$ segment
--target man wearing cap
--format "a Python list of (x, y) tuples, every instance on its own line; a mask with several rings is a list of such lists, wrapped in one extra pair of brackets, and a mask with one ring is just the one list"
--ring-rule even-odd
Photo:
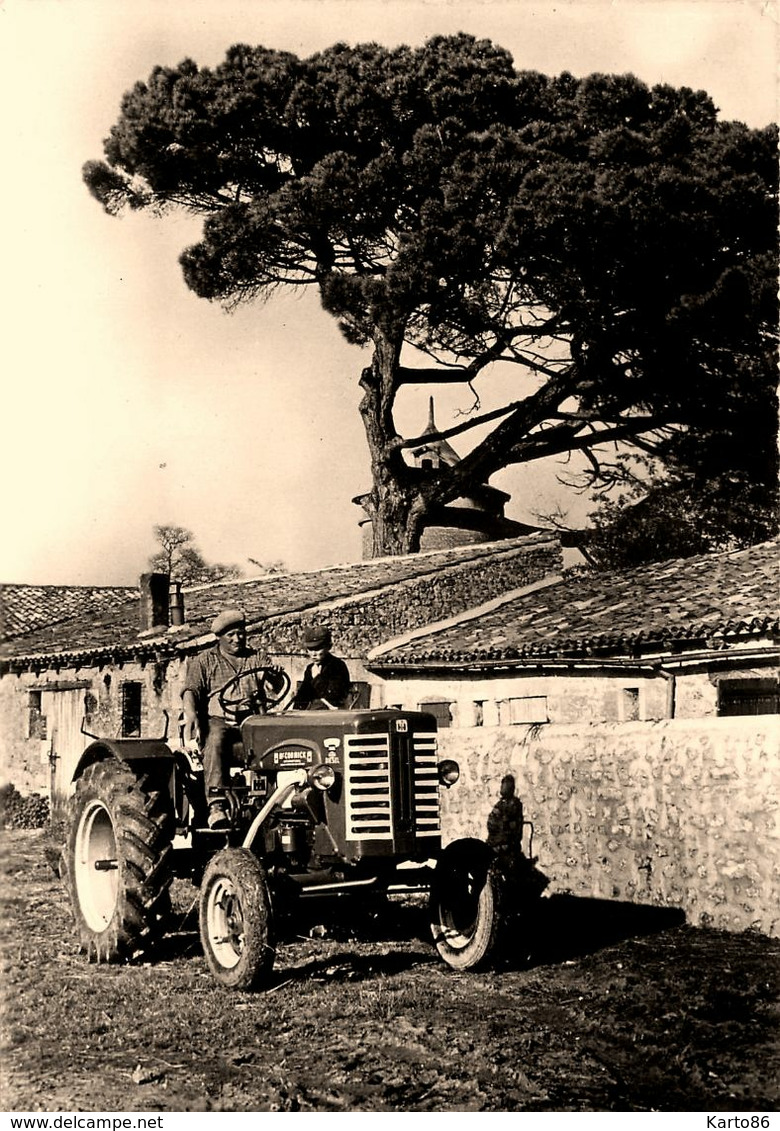
[[(270, 659), (247, 647), (245, 614), (239, 609), (226, 609), (213, 620), (211, 630), (218, 639), (213, 647), (190, 658), (187, 665), (182, 693), (185, 745), (200, 749), (204, 770), (204, 783), (209, 804), (208, 823), (211, 829), (226, 829), (230, 823), (224, 795), (219, 795), (227, 786), (232, 746), (240, 739), (239, 724), (249, 714), (265, 711), (267, 687), (272, 694), (281, 688), (284, 675), (282, 669), (272, 664)], [(220, 702), (219, 692), (239, 675), (262, 666), (271, 670), (236, 681), (227, 698), (234, 700), (243, 697), (240, 704), (226, 709)]]
[(330, 650), (333, 645), (329, 628), (315, 626), (304, 630), (302, 642), (311, 660), (305, 670), (303, 680), (292, 703), (293, 709), (332, 709), (343, 707), (347, 700), (351, 685), (349, 671), (344, 661), (332, 655)]

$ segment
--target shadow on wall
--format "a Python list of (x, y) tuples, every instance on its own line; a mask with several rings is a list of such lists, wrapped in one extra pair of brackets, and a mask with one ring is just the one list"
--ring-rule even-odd
[(550, 882), (537, 865), (537, 857), (533, 856), (533, 825), (524, 819), (522, 802), (517, 798), (514, 775), (508, 774), (502, 779), (499, 799), (487, 819), (487, 842), (494, 851), (496, 864), (502, 878), (503, 937), (499, 961), (506, 966), (516, 967), (558, 963), (579, 957), (633, 937), (640, 937), (683, 925), (686, 920), (683, 910), (592, 898), (557, 894), (545, 899), (539, 898)]

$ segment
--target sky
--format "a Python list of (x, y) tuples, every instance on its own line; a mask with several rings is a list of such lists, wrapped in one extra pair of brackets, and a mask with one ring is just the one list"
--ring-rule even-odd
[[(192, 218), (107, 217), (82, 184), (83, 162), (99, 158), (124, 92), (157, 64), (175, 65), (186, 57), (213, 67), (232, 43), (245, 42), (308, 55), (338, 41), (420, 44), (433, 35), (463, 31), (493, 40), (513, 53), (516, 68), (558, 73), (631, 72), (648, 83), (663, 82), (707, 90), (724, 116), (761, 127), (776, 118), (777, 7), (752, 0), (354, 0), (6, 0), (0, 3), (0, 92), (5, 170), (0, 186), (3, 262), (0, 284), (3, 318), (0, 583), (99, 585), (135, 584), (154, 548), (152, 526), (170, 522), (191, 529), (206, 560), (233, 563), (252, 574), (251, 559), (303, 570), (360, 559), (359, 510), (350, 500), (370, 486), (368, 453), (358, 411), (360, 370), (369, 355), (345, 343), (314, 294), (278, 293), (271, 301), (228, 312), (189, 293), (180, 274), (179, 253), (199, 236)], [(502, 472), (491, 481), (511, 494), (507, 515), (526, 522), (562, 503), (575, 523), (584, 522), (588, 501), (559, 487), (560, 467), (533, 465)], [(426, 424), (429, 394), (436, 395), (436, 423), (445, 428), (469, 399), (465, 391), (425, 387), (405, 391), (396, 417), (404, 434), (418, 434)]]

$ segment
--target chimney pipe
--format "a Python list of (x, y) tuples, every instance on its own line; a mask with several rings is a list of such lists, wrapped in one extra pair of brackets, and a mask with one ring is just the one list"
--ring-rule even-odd
[(168, 574), (156, 573), (141, 574), (140, 583), (140, 623), (142, 632), (154, 629), (163, 629), (168, 627), (169, 608), (168, 597), (170, 579)]
[(176, 581), (170, 581), (169, 600), (170, 622), (170, 627), (177, 627), (185, 624), (184, 605), (183, 596), (181, 590), (181, 583)]

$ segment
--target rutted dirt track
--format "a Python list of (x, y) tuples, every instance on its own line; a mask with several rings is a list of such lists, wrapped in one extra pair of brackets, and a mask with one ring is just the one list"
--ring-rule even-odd
[[(280, 947), (272, 990), (254, 995), (224, 991), (213, 984), (201, 955), (194, 913), (186, 914), (196, 892), (182, 883), (176, 892), (180, 931), (168, 937), (152, 964), (90, 967), (73, 942), (65, 891), (44, 860), (42, 832), (3, 832), (3, 1110), (61, 1111), (560, 1111), (777, 1111), (780, 1088), (779, 1017), (780, 943), (754, 934), (735, 935), (687, 927), (672, 913), (563, 897), (544, 900), (544, 912), (498, 969), (486, 974), (458, 975), (436, 960), (419, 907), (397, 903), (379, 912), (362, 906), (357, 921), (341, 907), (328, 918), (321, 909)], [(324, 938), (308, 937), (315, 924), (325, 929)]]

